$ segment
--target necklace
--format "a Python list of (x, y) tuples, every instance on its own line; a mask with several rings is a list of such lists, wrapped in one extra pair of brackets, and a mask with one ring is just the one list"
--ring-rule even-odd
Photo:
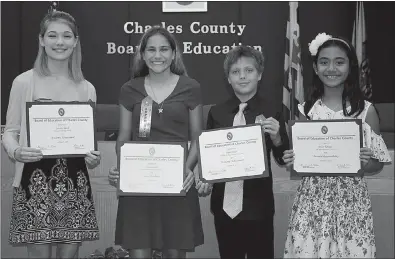
[(335, 112), (339, 112), (338, 111), (336, 111), (342, 107), (342, 103), (338, 104), (333, 109), (329, 107), (323, 99), (321, 99), (322, 103), (327, 107), (333, 111)]
[[(149, 85), (150, 89), (151, 90), (153, 94), (155, 99), (157, 100), (157, 98), (154, 90), (153, 89), (153, 88), (147, 79), (147, 84)], [(165, 100), (163, 100), (158, 109), (158, 113), (161, 113), (159, 114), (163, 113), (163, 105)]]
[(329, 108), (330, 107), (326, 105), (324, 101), (325, 100), (321, 100), (321, 101), (328, 109), (332, 111), (332, 114), (330, 119), (334, 119), (334, 118), (336, 115), (340, 110), (338, 112), (338, 108), (339, 110), (342, 106), (342, 104), (339, 104), (334, 108), (333, 109)]

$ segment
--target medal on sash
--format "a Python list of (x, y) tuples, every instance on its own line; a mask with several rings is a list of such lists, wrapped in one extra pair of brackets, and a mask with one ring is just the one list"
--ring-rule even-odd
[(147, 96), (142, 100), (140, 116), (139, 135), (139, 137), (144, 138), (148, 138), (150, 135), (151, 125), (152, 109), (153, 101), (151, 97)]

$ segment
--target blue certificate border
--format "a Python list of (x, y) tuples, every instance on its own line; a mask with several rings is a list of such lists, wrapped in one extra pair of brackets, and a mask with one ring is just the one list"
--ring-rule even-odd
[[(265, 169), (262, 173), (258, 175), (241, 177), (228, 178), (224, 178), (213, 180), (208, 180), (204, 178), (202, 174), (202, 170), (201, 166), (199, 166), (198, 165), (199, 173), (199, 177), (202, 182), (209, 183), (231, 182), (232, 181), (243, 180), (259, 178), (269, 177), (269, 166), (267, 156), (267, 152), (265, 136), (264, 132), (261, 125), (262, 124), (256, 123), (252, 124), (238, 126), (228, 127), (206, 130), (201, 131), (204, 132), (223, 131), (230, 130), (235, 128), (256, 127), (260, 127), (262, 136), (262, 142), (264, 157)], [(201, 152), (199, 139), (198, 137), (197, 142), (199, 164), (201, 165), (202, 163), (201, 156)]]
[[(363, 143), (362, 120), (360, 119), (335, 119), (333, 120), (297, 120), (299, 121), (294, 120), (290, 120), (288, 125), (289, 129), (289, 133), (290, 149), (293, 149), (293, 145), (292, 138), (293, 134), (292, 130), (294, 125), (296, 124), (305, 123), (323, 123), (331, 124), (331, 122), (356, 123), (359, 127), (360, 148), (363, 147)], [(291, 178), (294, 178), (298, 176), (362, 176), (363, 174), (362, 165), (362, 161), (361, 160), (360, 167), (361, 167), (357, 172), (353, 173), (327, 173), (313, 172), (315, 173), (307, 172), (299, 171), (299, 172), (295, 170), (293, 165), (292, 164), (291, 171)]]
[[(78, 102), (74, 101), (68, 102), (52, 101), (50, 102), (26, 102), (26, 117), (27, 135), (27, 139), (28, 147), (30, 147), (30, 125), (29, 120), (30, 108), (34, 106), (43, 105), (49, 106), (54, 105), (89, 105), (92, 109), (93, 123), (92, 127), (93, 127), (92, 131), (94, 135), (94, 141), (93, 145), (95, 150), (97, 150), (97, 138), (95, 122), (96, 114), (96, 106), (94, 102), (93, 101), (83, 102)], [(85, 154), (57, 154), (53, 155), (44, 155), (43, 158), (57, 158), (78, 157), (84, 157), (87, 155)]]
[[(120, 166), (121, 148), (123, 146), (126, 144), (144, 144), (165, 145), (176, 145), (181, 146), (184, 150), (183, 174), (183, 182), (185, 181), (186, 175), (185, 176), (186, 170), (187, 148), (187, 143), (185, 142), (165, 142), (145, 141), (126, 141), (119, 145), (117, 152), (117, 165), (118, 170), (120, 170)], [(117, 195), (120, 196), (186, 196), (186, 194), (185, 190), (181, 190), (180, 193), (152, 193), (130, 192), (123, 192), (120, 188), (120, 178), (119, 178), (117, 186)]]

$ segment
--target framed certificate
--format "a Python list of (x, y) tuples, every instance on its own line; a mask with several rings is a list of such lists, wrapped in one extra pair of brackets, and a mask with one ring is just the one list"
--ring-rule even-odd
[(185, 165), (187, 148), (185, 143), (177, 143), (173, 142), (169, 143), (161, 142), (126, 142), (120, 146), (118, 154), (118, 167), (120, 173), (118, 191), (118, 195), (123, 196), (185, 196), (186, 194), (183, 188), (183, 184), (185, 177)]
[(94, 102), (27, 102), (26, 105), (27, 134), (28, 146), (40, 149), (45, 157), (83, 157), (86, 153), (97, 149), (97, 144), (95, 136), (94, 109)]
[(224, 182), (264, 177), (269, 176), (266, 146), (264, 134), (260, 124), (250, 124), (250, 125), (225, 128), (204, 131), (198, 138), (198, 145), (200, 177), (203, 182), (215, 183), (216, 182)]
[(290, 144), (295, 154), (295, 158), (292, 171), (300, 175), (323, 175), (332, 176), (357, 175), (362, 173), (361, 168), (361, 161), (359, 156), (363, 141), (362, 132), (362, 120), (358, 119), (348, 119), (344, 120), (320, 120), (298, 121), (290, 121)]

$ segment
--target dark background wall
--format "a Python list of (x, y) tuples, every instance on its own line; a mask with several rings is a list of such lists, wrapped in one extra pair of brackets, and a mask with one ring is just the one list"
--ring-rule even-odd
[[(208, 13), (162, 13), (162, 2), (60, 2), (60, 10), (71, 13), (76, 19), (80, 29), (83, 57), (83, 69), (85, 76), (96, 88), (99, 104), (116, 104), (121, 85), (129, 79), (131, 63), (134, 54), (107, 54), (107, 43), (112, 42), (124, 46), (128, 45), (137, 46), (141, 34), (126, 34), (123, 29), (125, 22), (137, 22), (143, 25), (151, 25), (163, 22), (170, 25), (182, 25), (184, 31), (176, 36), (182, 47), (182, 42), (192, 42), (195, 46), (199, 41), (206, 45), (230, 45), (239, 43), (262, 46), (267, 59), (260, 94), (275, 107), (281, 108), (286, 25), (288, 17), (288, 2), (208, 2)], [(5, 117), (12, 81), (17, 75), (31, 68), (37, 53), (39, 24), (49, 7), (49, 2), (2, 2), (1, 15), (1, 58), (1, 93), (2, 103), (1, 124), (5, 124)], [(368, 53), (371, 63), (373, 86), (373, 98), (376, 103), (395, 102), (394, 95), (395, 80), (393, 74), (395, 70), (395, 55), (393, 49), (395, 41), (391, 33), (395, 28), (395, 4), (391, 2), (364, 2), (365, 8), (368, 39)], [(305, 90), (309, 87), (312, 71), (307, 44), (320, 32), (351, 38), (355, 12), (355, 2), (299, 2), (299, 11)], [(199, 81), (202, 86), (204, 104), (218, 103), (229, 96), (224, 78), (222, 66), (224, 54), (184, 54), (184, 59), (189, 75)], [(192, 34), (188, 28), (194, 20), (204, 24), (228, 25), (232, 22), (239, 25), (244, 24), (246, 27), (241, 37), (234, 34)]]

